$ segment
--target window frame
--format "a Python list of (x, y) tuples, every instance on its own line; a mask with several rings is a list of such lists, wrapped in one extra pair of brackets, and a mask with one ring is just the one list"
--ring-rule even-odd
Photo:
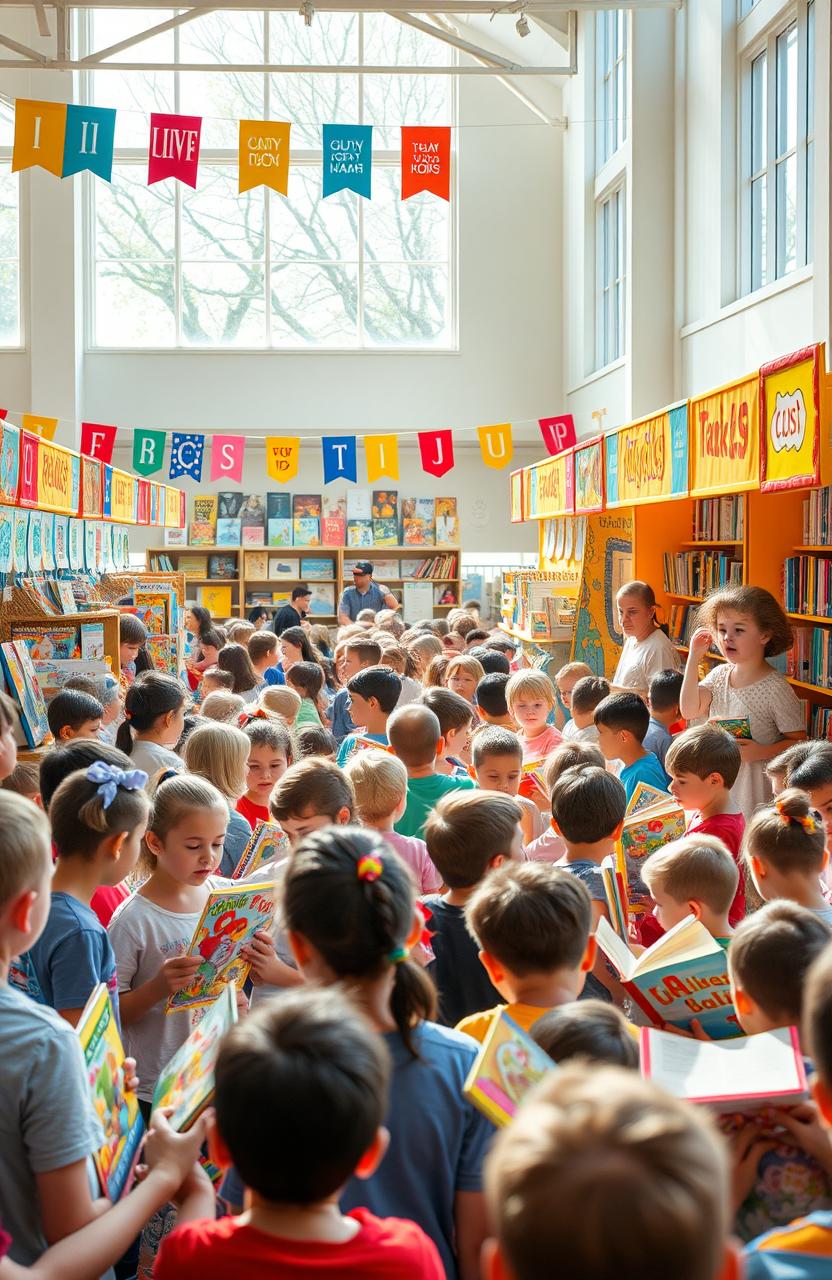
[[(596, 137), (596, 172), (600, 171), (626, 144), (628, 137), (627, 101), (628, 97), (628, 49), (630, 40), (628, 15), (626, 11), (611, 9), (596, 11), (595, 17)], [(623, 33), (623, 41), (619, 42), (619, 22)], [(607, 98), (612, 108), (608, 115)], [(618, 109), (623, 105), (623, 115)], [(614, 37), (610, 42), (611, 31)]]
[[(596, 370), (604, 369), (622, 359), (626, 352), (627, 226), (626, 185), (623, 179), (610, 186), (596, 202), (595, 233), (596, 248), (595, 289), (595, 348)], [(608, 247), (614, 246), (611, 262), (613, 269), (611, 273), (605, 271)], [(605, 210), (609, 210), (609, 234), (604, 230)]]
[(24, 352), (27, 348), (27, 313), (23, 302), (28, 296), (28, 270), (29, 218), (29, 177), (22, 172), (11, 174), (13, 145), (0, 145), (0, 162), (7, 177), (17, 182), (17, 296), (18, 332), (17, 342), (5, 344), (0, 339), (0, 354), (12, 354)]

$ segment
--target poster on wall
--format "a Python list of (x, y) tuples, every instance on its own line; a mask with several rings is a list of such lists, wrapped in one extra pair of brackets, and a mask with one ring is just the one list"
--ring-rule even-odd
[(606, 437), (606, 508), (687, 496), (688, 491), (688, 402), (684, 401), (621, 428)]
[(690, 493), (693, 498), (755, 489), (760, 483), (759, 414), (759, 373), (755, 374), (690, 400), (691, 448), (690, 471)]
[(816, 344), (761, 366), (760, 372), (761, 488), (764, 492), (821, 485), (821, 391), (825, 378), (823, 346)]
[(524, 518), (523, 509), (523, 469), (514, 470), (510, 475), (510, 497), (511, 519), (511, 523), (518, 523), (522, 522)]
[(581, 513), (595, 513), (604, 509), (604, 472), (603, 468), (604, 442), (603, 435), (594, 439), (578, 444), (574, 451), (575, 495), (575, 511)]
[(632, 562), (633, 516), (628, 512), (603, 512), (587, 521), (583, 569), (571, 660), (586, 662), (597, 676), (615, 671), (623, 642), (615, 607), (615, 597), (619, 588), (632, 577)]

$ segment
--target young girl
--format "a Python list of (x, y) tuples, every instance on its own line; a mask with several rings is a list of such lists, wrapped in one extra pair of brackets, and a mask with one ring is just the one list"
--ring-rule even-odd
[(129, 688), (125, 700), (125, 719), (119, 728), (116, 739), (116, 746), (130, 756), (134, 767), (142, 769), (152, 778), (162, 769), (182, 768), (182, 760), (173, 749), (182, 735), (185, 717), (185, 694), (181, 684), (173, 678), (161, 673), (152, 672), (144, 675)]
[(291, 666), (298, 662), (304, 662), (315, 663), (317, 658), (305, 631), (299, 626), (294, 626), (286, 629), (279, 637), (279, 645), (281, 653), (281, 664), (284, 674), (290, 670)]
[(765, 902), (782, 897), (809, 909), (832, 926), (832, 911), (823, 892), (821, 877), (829, 859), (826, 850), (826, 835), (823, 824), (812, 812), (809, 797), (802, 791), (792, 788), (782, 792), (770, 807), (758, 809), (746, 829), (743, 850), (748, 870), (761, 897)]
[(651, 678), (663, 670), (671, 669), (677, 671), (681, 669), (681, 660), (678, 652), (658, 622), (656, 600), (652, 587), (645, 582), (634, 580), (622, 586), (615, 597), (620, 626), (625, 638), (621, 654), (612, 682), (614, 692), (631, 691), (638, 693), (646, 702)]
[(219, 652), (217, 665), (220, 671), (230, 673), (233, 679), (232, 691), (242, 697), (245, 703), (254, 702), (265, 683), (254, 670), (246, 648), (240, 643), (229, 643)]
[(294, 662), (286, 674), (287, 686), (294, 689), (301, 697), (302, 701), (296, 719), (296, 724), (299, 728), (305, 725), (321, 725), (325, 709), (322, 701), (323, 673), (321, 667), (315, 662)]
[[(681, 714), (685, 719), (746, 718), (750, 721), (751, 739), (738, 741), (742, 759), (739, 776), (730, 794), (748, 821), (757, 807), (771, 799), (771, 788), (765, 773), (765, 764), (793, 742), (806, 737), (803, 707), (783, 675), (773, 669), (765, 659), (786, 652), (793, 643), (793, 631), (781, 607), (769, 592), (754, 586), (737, 586), (718, 591), (709, 596), (699, 610), (697, 628), (692, 636), (680, 699)], [(724, 658), (700, 683), (698, 676), (699, 660), (717, 645)]]
[(246, 705), (241, 697), (225, 689), (219, 689), (206, 695), (200, 704), (199, 711), (202, 719), (237, 725), (241, 714), (244, 710)]
[(284, 914), (295, 959), (306, 980), (325, 983), (345, 982), (387, 1044), (394, 1065), (387, 1123), (392, 1140), (381, 1167), (369, 1180), (350, 1179), (340, 1199), (343, 1210), (361, 1205), (382, 1216), (390, 1214), (415, 1220), (437, 1244), (449, 1278), (476, 1275), (485, 1224), (481, 1192), (482, 1161), (493, 1136), (493, 1126), (466, 1101), (461, 1090), (478, 1050), (469, 1038), (433, 1023), (436, 995), (424, 972), (407, 958), (423, 929), (409, 870), (378, 833), (348, 827), (326, 829), (307, 836), (294, 852), (285, 875)]
[(447, 653), (439, 653), (430, 658), (422, 676), (422, 688), (427, 689), (445, 687), (447, 671), (451, 658)]
[(119, 618), (120, 660), (120, 669), (122, 686), (125, 690), (135, 680), (137, 672), (137, 661), (140, 651), (147, 641), (147, 631), (140, 619), (133, 614), (121, 614)]
[(250, 747), (249, 737), (234, 725), (210, 721), (198, 725), (189, 736), (184, 748), (183, 759), (188, 773), (201, 777), (213, 784), (226, 800), (229, 814), (229, 819), (220, 867), (220, 874), (230, 879), (251, 836), (252, 827), (245, 817), (234, 808), (247, 789), (247, 765)]
[(223, 884), (215, 875), (221, 861), (228, 820), (228, 804), (214, 786), (200, 778), (178, 775), (161, 782), (153, 794), (153, 811), (144, 842), (141, 866), (150, 873), (140, 889), (124, 902), (110, 922), (109, 935), (116, 958), (123, 1038), (126, 1052), (137, 1060), (138, 1092), (146, 1118), (160, 1072), (191, 1031), (190, 1011), (166, 1012), (167, 998), (190, 983), (200, 963), (199, 957), (184, 956), (211, 890)]
[(261, 691), (258, 700), (257, 707), (272, 715), (279, 716), (290, 729), (294, 727), (302, 700), (300, 694), (295, 690), (285, 685), (267, 687)]
[(236, 809), (249, 823), (253, 829), (257, 820), (270, 821), (268, 802), (274, 786), (293, 762), (294, 756), (292, 738), (287, 728), (276, 720), (267, 717), (267, 712), (252, 716), (241, 728), (249, 743), (249, 752), (247, 764), (246, 791), (237, 802)]
[(207, 669), (218, 665), (219, 654), (228, 641), (224, 629), (217, 627), (213, 627), (203, 633), (192, 656), (191, 663), (191, 675), (198, 676)]
[(432, 659), (444, 653), (442, 642), (437, 635), (429, 633), (417, 633), (407, 640), (407, 648), (416, 663), (417, 668), (416, 675), (425, 684), (425, 674)]

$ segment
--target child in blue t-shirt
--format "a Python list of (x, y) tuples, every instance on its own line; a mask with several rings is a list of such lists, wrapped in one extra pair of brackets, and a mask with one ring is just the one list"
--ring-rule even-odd
[(85, 770), (70, 774), (59, 786), (50, 803), (49, 814), (57, 857), (49, 915), (41, 935), (23, 959), (34, 976), (40, 1000), (56, 1009), (71, 1025), (76, 1025), (92, 991), (102, 982), (107, 986), (117, 1015), (118, 1009), (116, 962), (108, 936), (90, 904), (94, 892), (103, 885), (113, 886), (124, 879), (135, 867), (151, 808), (144, 787), (148, 777), (142, 770), (126, 771), (98, 760)]
[(623, 764), (618, 777), (625, 789), (628, 804), (640, 781), (660, 791), (667, 791), (670, 780), (655, 754), (644, 749), (643, 743), (650, 724), (649, 711), (643, 700), (634, 692), (612, 693), (600, 702), (594, 711), (594, 722), (599, 734), (599, 745), (607, 761), (619, 761)]

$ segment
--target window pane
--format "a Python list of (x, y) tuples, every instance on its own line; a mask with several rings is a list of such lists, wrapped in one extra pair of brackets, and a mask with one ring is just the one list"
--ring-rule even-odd
[(814, 133), (815, 64), (815, 9), (814, 0), (807, 5), (807, 93), (806, 116), (807, 123), (806, 130), (808, 136), (812, 137)]
[(96, 339), (99, 345), (117, 347), (160, 347), (173, 345), (176, 339), (175, 320), (176, 301), (174, 265), (161, 262), (102, 262), (97, 265), (95, 303)]
[(16, 261), (0, 261), (0, 346), (11, 347), (20, 345), (21, 338), (20, 329), (20, 313), (19, 304), (20, 294), (19, 265)]
[(776, 106), (777, 128), (777, 155), (781, 156), (796, 146), (797, 134), (797, 26), (793, 23), (787, 30), (777, 38), (777, 97)]
[(365, 266), (364, 295), (364, 320), (365, 340), (368, 344), (425, 346), (445, 344), (449, 337), (446, 312), (446, 302), (448, 295), (448, 269), (442, 266), (371, 265)]
[(745, 17), (754, 7), (759, 0), (740, 0), (740, 16)]
[[(262, 119), (266, 117), (265, 98), (265, 74), (218, 71), (180, 73), (179, 110), (186, 114), (200, 115), (209, 106), (210, 114), (203, 118), (201, 148), (237, 148), (239, 134), (238, 119)], [(226, 11), (204, 15), (179, 29), (178, 59), (182, 62), (245, 64), (262, 62), (264, 58), (264, 21), (261, 13)]]
[(449, 247), (449, 205), (426, 193), (419, 194), (405, 201), (400, 200), (400, 174), (398, 166), (388, 165), (375, 169), (373, 200), (364, 205), (364, 234), (368, 254), (376, 261), (447, 262)]
[(237, 165), (214, 165), (200, 164), (199, 185), (195, 192), (183, 187), (181, 198), (181, 254), (184, 259), (201, 260), (262, 261), (265, 255), (264, 232), (264, 190), (260, 188), (238, 195)]
[(144, 164), (114, 166), (111, 183), (95, 182), (92, 187), (95, 202), (96, 254), (97, 258), (153, 259), (158, 260), (173, 259), (175, 250), (175, 182), (159, 182), (150, 187), (146, 186), (147, 170)]
[(285, 263), (275, 267), (271, 274), (272, 344), (279, 347), (317, 346), (350, 347), (356, 345), (358, 338), (357, 320), (358, 312), (358, 268), (356, 264), (305, 265), (301, 263)]
[(229, 345), (262, 346), (265, 341), (265, 309), (264, 268), (262, 264), (190, 263), (186, 261), (182, 266), (181, 301), (181, 329), (183, 342), (196, 345), (225, 346)]
[(290, 166), (289, 199), (274, 195), (270, 197), (271, 254), (275, 260), (324, 261), (358, 261), (358, 197), (346, 191), (323, 199), (321, 195), (321, 167), (317, 165)]
[[(346, 75), (304, 75), (275, 73), (269, 80), (269, 118), (292, 121), (291, 146), (321, 148), (321, 125), (326, 122), (349, 124), (359, 122), (358, 77)], [(294, 13), (269, 13), (269, 59), (277, 63), (348, 65), (358, 63), (359, 16), (316, 12), (311, 27), (307, 28)]]
[(807, 262), (813, 262), (814, 196), (815, 185), (814, 178), (814, 143), (810, 142), (807, 146), (807, 156), (806, 161), (807, 165), (806, 224), (806, 252)]
[(751, 190), (751, 287), (753, 291), (766, 283), (766, 179), (764, 175), (752, 183)]
[[(137, 70), (128, 72), (106, 71), (90, 73), (90, 100), (98, 105), (117, 108), (115, 148), (136, 147), (147, 148), (149, 143), (149, 112), (171, 112), (175, 111), (174, 75), (166, 72), (146, 72)], [(93, 50), (103, 49), (168, 20), (173, 16), (173, 10), (93, 9), (91, 16)], [(120, 62), (173, 62), (175, 53), (174, 31), (168, 31), (124, 50), (117, 55)]]
[(776, 166), (776, 224), (777, 250), (776, 273), (777, 279), (796, 267), (797, 194), (797, 157), (793, 155)]
[(762, 53), (751, 63), (751, 175), (758, 173), (764, 168), (766, 161), (766, 123), (767, 119), (766, 102), (767, 75), (766, 54)]

